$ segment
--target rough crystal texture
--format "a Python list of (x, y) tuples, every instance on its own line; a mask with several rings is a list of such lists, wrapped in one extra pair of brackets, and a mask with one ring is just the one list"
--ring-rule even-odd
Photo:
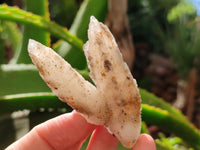
[(41, 76), (47, 84), (52, 90), (54, 94), (67, 103), (73, 108), (79, 112), (86, 118), (88, 122), (99, 125), (105, 125), (108, 129), (111, 132), (116, 136), (125, 147), (133, 147), (140, 134), (141, 120), (141, 107), (140, 105), (141, 101), (136, 82), (133, 78), (127, 66), (124, 62), (118, 47), (112, 35), (109, 30), (104, 24), (100, 23), (93, 17), (91, 17), (88, 33), (88, 42), (84, 45), (84, 49), (90, 71), (90, 76), (96, 85), (94, 86), (87, 81), (63, 59), (51, 49), (35, 41), (31, 40), (30, 39), (28, 48), (30, 57), (39, 70)]

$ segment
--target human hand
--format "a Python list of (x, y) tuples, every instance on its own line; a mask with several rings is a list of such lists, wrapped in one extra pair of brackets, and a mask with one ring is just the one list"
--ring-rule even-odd
[[(25, 149), (33, 150), (37, 149), (38, 150), (53, 150), (51, 149), (60, 150), (78, 150), (86, 139), (92, 133), (89, 144), (88, 145), (87, 150), (116, 150), (118, 144), (118, 140), (109, 133), (106, 128), (102, 126), (98, 126), (90, 124), (78, 113), (75, 110), (71, 113), (65, 114), (52, 119), (45, 122), (39, 125), (34, 128), (27, 134), (23, 137), (5, 149), (8, 150), (27, 150)], [(137, 142), (132, 150), (156, 150), (154, 141), (149, 135), (145, 134), (141, 134)]]

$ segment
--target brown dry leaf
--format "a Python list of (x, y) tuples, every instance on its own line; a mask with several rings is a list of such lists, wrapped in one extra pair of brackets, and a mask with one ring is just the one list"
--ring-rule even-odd
[(127, 0), (109, 0), (109, 10), (108, 15), (106, 21), (106, 25), (107, 25), (114, 36), (120, 49), (123, 56), (124, 60), (128, 65), (130, 69), (132, 69), (135, 59), (135, 54), (133, 42), (132, 37), (130, 30), (129, 23), (127, 15)]

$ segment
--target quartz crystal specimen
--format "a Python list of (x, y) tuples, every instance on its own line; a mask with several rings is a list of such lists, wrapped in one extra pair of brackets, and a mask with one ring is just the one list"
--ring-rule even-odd
[(141, 107), (140, 105), (141, 101), (136, 82), (133, 78), (126, 64), (123, 59), (115, 40), (107, 27), (103, 24), (99, 22), (93, 17), (91, 16), (88, 33), (88, 41), (84, 46), (84, 50), (87, 60), (88, 66), (90, 70), (90, 76), (95, 85), (94, 85), (87, 81), (61, 57), (51, 49), (33, 40), (30, 39), (28, 47), (29, 54), (33, 62), (37, 67), (41, 76), (54, 93), (58, 97), (84, 116), (88, 122), (98, 125), (104, 125), (124, 146), (129, 148), (133, 147), (140, 134), (141, 122)]

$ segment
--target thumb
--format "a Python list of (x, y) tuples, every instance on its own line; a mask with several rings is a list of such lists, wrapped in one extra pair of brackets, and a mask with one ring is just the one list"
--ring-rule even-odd
[(131, 150), (147, 150), (145, 149), (152, 150), (156, 150), (156, 146), (154, 141), (152, 137), (150, 135), (146, 134), (141, 134), (138, 139), (135, 145)]

